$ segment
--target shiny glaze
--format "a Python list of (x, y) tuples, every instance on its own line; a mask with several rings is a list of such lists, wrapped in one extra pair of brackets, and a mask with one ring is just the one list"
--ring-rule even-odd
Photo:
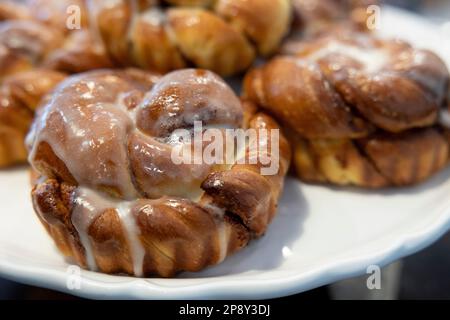
[(138, 111), (136, 120), (138, 128), (145, 133), (158, 137), (165, 137), (174, 130), (193, 126), (195, 121), (200, 121), (205, 125), (227, 125), (234, 129), (242, 126), (243, 114), (239, 100), (231, 89), (217, 76), (209, 72), (185, 70), (172, 73), (161, 79), (154, 88), (145, 98)]

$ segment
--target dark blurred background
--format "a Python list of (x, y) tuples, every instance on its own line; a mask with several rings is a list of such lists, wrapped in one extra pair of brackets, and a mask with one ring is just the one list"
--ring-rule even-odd
[[(366, 287), (367, 276), (351, 279), (287, 298), (291, 300), (302, 299), (450, 299), (450, 232), (446, 236), (430, 247), (382, 270), (382, 276), (386, 282), (382, 285), (382, 290), (375, 290), (369, 291)], [(420, 14), (426, 18), (439, 24), (450, 22), (450, 0), (386, 0), (382, 2), (402, 7)], [(78, 298), (57, 292), (35, 287), (23, 285), (0, 278), (0, 299), (48, 299), (69, 300)]]

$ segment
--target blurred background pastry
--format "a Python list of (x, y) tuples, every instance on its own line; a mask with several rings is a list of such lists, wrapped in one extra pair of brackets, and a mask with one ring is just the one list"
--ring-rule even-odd
[[(110, 60), (102, 46), (88, 29), (70, 30), (66, 27), (66, 10), (69, 5), (76, 4), (82, 6), (83, 1), (54, 1), (31, 0), (22, 2), (16, 1), (4, 1), (0, 3), (0, 168), (26, 162), (27, 155), (23, 140), (28, 131), (36, 109), (39, 105), (41, 99), (48, 93), (64, 78), (66, 73), (74, 73), (111, 66)], [(81, 19), (82, 26), (87, 26), (87, 21)]]
[(340, 185), (356, 185), (366, 187), (376, 187), (408, 185), (420, 182), (443, 168), (448, 162), (449, 147), (439, 123), (439, 114), (446, 105), (449, 80), (449, 74), (445, 63), (431, 51), (416, 49), (404, 42), (396, 40), (382, 40), (370, 34), (349, 30), (340, 29), (312, 39), (302, 41), (284, 48), (285, 55), (275, 58), (263, 66), (252, 71), (247, 75), (244, 86), (244, 95), (271, 113), (292, 132), (290, 141), (294, 146), (294, 163), (297, 173), (302, 180), (313, 182), (327, 182)]

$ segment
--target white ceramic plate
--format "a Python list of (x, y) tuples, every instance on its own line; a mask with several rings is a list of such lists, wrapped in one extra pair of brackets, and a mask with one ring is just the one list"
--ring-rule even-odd
[[(264, 237), (230, 258), (220, 265), (195, 274), (185, 273), (174, 279), (141, 279), (119, 276), (112, 276), (81, 270), (81, 289), (70, 290), (67, 284), (74, 284), (74, 269), (68, 268), (69, 264), (63, 260), (33, 213), (30, 202), (27, 170), (23, 168), (0, 172), (0, 274), (13, 280), (63, 291), (76, 295), (93, 298), (163, 299), (270, 298), (293, 294), (365, 272), (368, 265), (377, 264), (382, 266), (419, 250), (432, 243), (450, 228), (450, 168), (419, 187), (378, 191), (366, 191), (304, 185), (292, 178), (288, 179), (277, 217)], [(450, 58), (450, 44), (439, 28), (402, 11), (389, 8), (383, 10), (382, 34), (402, 37), (419, 46), (434, 49), (443, 57)]]

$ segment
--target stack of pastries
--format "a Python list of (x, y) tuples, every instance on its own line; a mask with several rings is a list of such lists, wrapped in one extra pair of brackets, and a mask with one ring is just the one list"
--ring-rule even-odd
[[(276, 212), (285, 177), (292, 163), (299, 178), (307, 182), (375, 188), (417, 184), (447, 166), (450, 148), (449, 111), (449, 73), (444, 62), (432, 52), (414, 48), (403, 41), (380, 39), (366, 26), (376, 0), (62, 0), (7, 0), (0, 3), (0, 168), (24, 162), (27, 157), (32, 167), (32, 202), (38, 217), (62, 253), (84, 268), (107, 273), (123, 273), (135, 276), (173, 276), (180, 271), (197, 271), (220, 262), (265, 233)], [(179, 137), (178, 129), (193, 133), (198, 122), (223, 134), (229, 129), (252, 129), (257, 133), (244, 148), (233, 150), (231, 164), (175, 163), (172, 158), (174, 147), (196, 149), (194, 142)], [(222, 77), (244, 74), (242, 98), (238, 98)], [(273, 155), (276, 147), (278, 170), (272, 175), (262, 175), (262, 160)], [(79, 10), (79, 28), (68, 29), (69, 6)], [(267, 129), (281, 132), (276, 146), (263, 131)], [(210, 148), (211, 141), (201, 145), (201, 151)]]

